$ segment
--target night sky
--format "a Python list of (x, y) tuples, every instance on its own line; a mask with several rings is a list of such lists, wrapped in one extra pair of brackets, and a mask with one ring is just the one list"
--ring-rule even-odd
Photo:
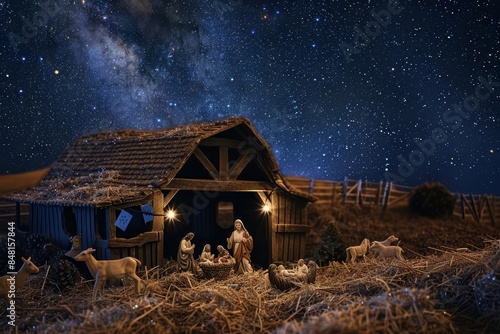
[(451, 191), (500, 194), (500, 5), (498, 1), (368, 1), (275, 1), (203, 0), (170, 1), (154, 0), (123, 0), (119, 1), (69, 0), (0, 0), (0, 23), (2, 36), (0, 52), (0, 91), (1, 157), (0, 174), (15, 173), (46, 167), (57, 159), (67, 145), (83, 134), (101, 130), (126, 128), (159, 129), (181, 124), (239, 116), (247, 117), (270, 145), (284, 174), (331, 180), (360, 179), (371, 181), (390, 180), (400, 184), (415, 186), (427, 181), (444, 183)]

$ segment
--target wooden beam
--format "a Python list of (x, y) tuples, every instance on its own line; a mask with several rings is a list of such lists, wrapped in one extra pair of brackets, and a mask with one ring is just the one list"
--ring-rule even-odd
[(226, 147), (235, 149), (242, 148), (245, 144), (245, 142), (240, 140), (231, 139), (225, 138), (221, 138), (211, 137), (202, 141), (199, 145), (204, 146), (213, 146)]
[(165, 209), (169, 203), (177, 193), (180, 190), (178, 189), (173, 189), (168, 192), (168, 194), (164, 197), (163, 202), (163, 210), (165, 210)]
[(260, 198), (262, 202), (262, 204), (266, 204), (264, 203), (269, 202), (270, 205), (271, 203), (271, 198), (270, 194), (267, 193), (262, 191), (257, 192), (257, 193)]
[(239, 156), (229, 171), (229, 178), (234, 180), (240, 175), (243, 170), (254, 157), (254, 153), (250, 152), (245, 152), (245, 153)]
[(153, 225), (152, 230), (155, 231), (163, 231), (164, 229), (164, 217), (160, 216), (159, 215), (164, 213), (163, 208), (164, 207), (163, 196), (162, 192), (158, 189), (157, 188), (154, 192), (153, 199), (152, 208), (153, 206), (153, 213), (155, 214), (153, 217)]
[(199, 161), (201, 162), (205, 169), (209, 172), (213, 179), (217, 180), (218, 178), (218, 172), (206, 155), (197, 147), (194, 151), (194, 154)]
[(158, 231), (153, 231), (151, 232), (146, 232), (142, 233), (135, 237), (126, 239), (124, 238), (110, 238), (108, 242), (109, 247), (112, 248), (141, 247), (146, 243), (159, 241), (163, 233), (159, 233)]
[(228, 148), (227, 146), (220, 146), (219, 149), (219, 179), (222, 180), (227, 180), (229, 179), (229, 175), (228, 171), (229, 167)]
[(308, 233), (311, 229), (312, 228), (308, 225), (292, 224), (278, 224), (273, 226), (273, 232), (278, 233)]
[(269, 191), (274, 189), (274, 185), (272, 183), (263, 181), (253, 181), (233, 180), (225, 181), (202, 179), (192, 179), (174, 178), (170, 183), (166, 185), (165, 189), (179, 189), (188, 190), (211, 191), (251, 191)]
[(116, 238), (116, 227), (114, 224), (116, 220), (117, 216), (116, 214), (116, 210), (114, 207), (110, 207), (108, 208), (108, 212), (109, 226), (110, 230), (109, 231), (110, 235), (110, 239)]

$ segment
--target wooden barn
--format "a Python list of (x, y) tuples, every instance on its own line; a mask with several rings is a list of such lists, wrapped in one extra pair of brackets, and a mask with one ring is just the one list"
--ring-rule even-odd
[(164, 258), (175, 258), (180, 239), (189, 232), (195, 232), (196, 258), (205, 244), (210, 244), (214, 253), (217, 245), (227, 246), (226, 240), (232, 232), (234, 219), (241, 218), (254, 240), (253, 263), (263, 268), (272, 262), (295, 261), (304, 256), (306, 243), (305, 236), (309, 229), (306, 212), (308, 203), (314, 200), (309, 195), (293, 189), (279, 171), (278, 165), (268, 145), (257, 132), (249, 120), (238, 116), (224, 120), (194, 124), (159, 130), (124, 130), (100, 132), (83, 136), (67, 148), (41, 181), (32, 187), (2, 195), (4, 200), (20, 203), (29, 203), (29, 232), (47, 235), (60, 247), (70, 249), (70, 235), (81, 234), (83, 248), (95, 247), (99, 259), (112, 259), (130, 255), (136, 257), (149, 268), (163, 263)]

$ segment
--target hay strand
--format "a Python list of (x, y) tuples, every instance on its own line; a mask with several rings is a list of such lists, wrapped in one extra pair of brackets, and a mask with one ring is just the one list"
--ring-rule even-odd
[[(56, 294), (49, 290), (37, 288), (44, 285), (46, 273), (30, 276), (28, 284), (20, 290), (16, 306), (19, 328), (31, 328), (40, 333), (69, 332), (86, 334), (135, 332), (146, 333), (172, 332), (179, 333), (272, 333), (283, 334), (292, 332), (309, 333), (329, 332), (342, 333), (362, 332), (370, 334), (374, 333), (419, 332), (432, 333), (487, 332), (500, 326), (497, 315), (500, 297), (500, 287), (497, 279), (500, 257), (500, 245), (491, 240), (481, 251), (443, 248), (436, 254), (402, 261), (369, 259), (352, 264), (333, 262), (326, 267), (318, 268), (315, 284), (308, 284), (285, 293), (271, 286), (265, 270), (239, 276), (231, 275), (221, 280), (184, 273), (163, 274), (170, 269), (162, 267), (144, 270), (142, 295), (133, 295), (133, 282), (126, 280), (118, 287), (106, 285), (104, 297), (91, 304), (92, 281), (83, 281), (63, 294)], [(0, 326), (6, 325), (4, 312)]]

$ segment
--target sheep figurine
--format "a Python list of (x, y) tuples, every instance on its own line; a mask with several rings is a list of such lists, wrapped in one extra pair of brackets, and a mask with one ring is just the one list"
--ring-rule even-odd
[(383, 244), (385, 246), (391, 246), (392, 244), (393, 243), (399, 241), (399, 239), (393, 235), (392, 235), (388, 237), (388, 238), (383, 241), (376, 241), (372, 242), (372, 245), (376, 242)]
[(135, 282), (135, 292), (140, 293), (140, 279), (136, 272), (136, 268), (142, 264), (138, 259), (131, 257), (127, 257), (115, 260), (96, 260), (92, 254), (97, 250), (89, 248), (83, 251), (75, 257), (75, 260), (85, 262), (90, 272), (95, 278), (95, 282), (93, 292), (93, 300), (96, 300), (97, 294), (98, 291), (103, 288), (105, 281), (114, 278), (120, 278), (126, 276), (132, 278)]
[(365, 238), (360, 245), (356, 246), (353, 246), (346, 248), (347, 257), (345, 262), (349, 262), (354, 263), (357, 257), (361, 257), (365, 258), (368, 251), (370, 247), (370, 243), (369, 239)]
[(376, 241), (371, 244), (370, 250), (372, 251), (381, 258), (394, 257), (400, 260), (403, 260), (402, 253), (403, 253), (403, 249), (401, 247), (397, 246), (386, 246), (381, 243), (381, 242)]

